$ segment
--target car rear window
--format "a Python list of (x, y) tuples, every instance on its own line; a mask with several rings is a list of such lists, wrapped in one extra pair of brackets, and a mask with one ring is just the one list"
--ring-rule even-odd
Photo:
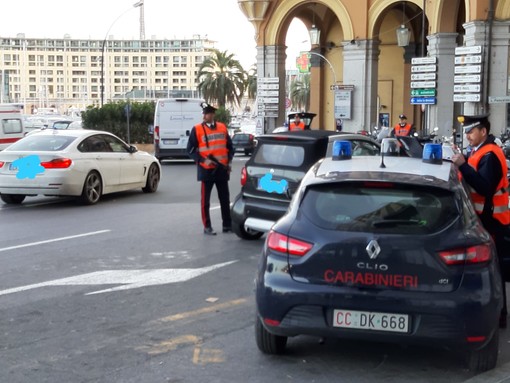
[(303, 164), (305, 156), (305, 151), (303, 147), (299, 146), (269, 144), (261, 144), (254, 158), (255, 163), (263, 165), (276, 165), (292, 167), (298, 167)]
[(333, 183), (315, 186), (308, 189), (300, 208), (301, 212), (314, 224), (324, 229), (331, 230), (396, 234), (427, 234), (437, 232), (448, 226), (460, 216), (453, 193), (442, 189), (434, 188), (415, 187), (406, 185), (372, 182), (348, 183), (343, 184)]
[(23, 128), (22, 127), (22, 123), (21, 119), (2, 119), (2, 128), (4, 133), (7, 134), (11, 134), (22, 133)]
[(41, 135), (35, 134), (33, 135), (27, 136), (20, 140), (9, 146), (6, 150), (11, 151), (59, 151), (63, 150), (72, 142), (77, 138), (71, 136), (53, 135)]
[(233, 136), (233, 142), (249, 141), (249, 139), (250, 135), (246, 134), (241, 135), (237, 134)]

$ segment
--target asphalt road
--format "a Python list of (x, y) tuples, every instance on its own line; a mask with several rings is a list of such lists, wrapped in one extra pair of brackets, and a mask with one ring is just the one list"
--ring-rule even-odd
[[(441, 382), (461, 382), (473, 376), (451, 351), (364, 342), (328, 340), (321, 345), (316, 338), (304, 337), (289, 340), (288, 354), (277, 357), (265, 356), (258, 351), (253, 335), (254, 311), (253, 282), (262, 240), (252, 242), (239, 240), (232, 234), (219, 234), (215, 237), (203, 237), (200, 220), (199, 191), (194, 165), (186, 162), (164, 162), (162, 183), (158, 192), (149, 196), (137, 191), (106, 196), (97, 206), (81, 206), (70, 199), (32, 197), (20, 206), (0, 205), (0, 382), (155, 382)], [(509, 331), (501, 331), (499, 365), (510, 361)], [(231, 188), (232, 199), (239, 190), (239, 173), (245, 157), (236, 157)], [(221, 227), (217, 198), (213, 194), (212, 207), (213, 226)]]

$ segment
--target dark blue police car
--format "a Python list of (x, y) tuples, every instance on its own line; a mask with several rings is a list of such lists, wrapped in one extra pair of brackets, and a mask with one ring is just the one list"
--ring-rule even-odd
[(256, 281), (257, 319), (255, 329), (257, 345), (262, 352), (272, 354), (284, 353), (288, 336), (309, 335), (444, 346), (464, 352), (471, 370), (482, 371), (495, 367), (498, 353), (498, 320), (502, 305), (502, 284), (494, 244), (477, 217), (453, 165), (437, 156), (440, 146), (429, 146), (424, 152), (433, 164), (415, 158), (393, 157), (350, 157), (348, 147), (336, 142), (332, 157), (321, 160), (309, 170), (293, 198), (287, 214), (273, 226), (266, 239)]

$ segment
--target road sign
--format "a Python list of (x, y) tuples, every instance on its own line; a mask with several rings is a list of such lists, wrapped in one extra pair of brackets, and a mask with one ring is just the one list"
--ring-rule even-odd
[(279, 90), (258, 90), (256, 94), (260, 97), (278, 97), (279, 93)]
[(278, 90), (279, 88), (279, 84), (277, 83), (257, 83), (257, 90)]
[(411, 96), (436, 96), (436, 89), (412, 89), (411, 92)]
[(260, 78), (257, 78), (257, 83), (279, 83), (279, 78), (277, 77), (264, 77)]
[(470, 46), (468, 47), (459, 47), (455, 48), (455, 55), (473, 55), (480, 54), (482, 51), (482, 47), (480, 46)]
[(258, 100), (259, 103), (264, 104), (274, 104), (274, 103), (278, 104), (279, 102), (279, 98), (277, 97), (260, 97)]
[(277, 110), (279, 109), (279, 105), (277, 104), (260, 104), (259, 102), (258, 106), (258, 110)]
[(463, 66), (455, 66), (454, 73), (457, 74), (462, 74), (477, 73), (481, 73), (481, 65), (467, 65)]
[(417, 58), (413, 58), (412, 57), (411, 64), (415, 65), (422, 64), (436, 64), (437, 62), (437, 57), (419, 57)]
[(454, 94), (453, 101), (456, 102), (479, 102), (481, 97), (480, 98), (480, 94)]
[(351, 99), (352, 95), (352, 91), (348, 89), (346, 90), (335, 90), (334, 103), (334, 113), (335, 119), (351, 119), (351, 107), (352, 103)]
[(458, 75), (454, 76), (454, 83), (477, 83), (481, 81), (481, 75), (477, 74), (478, 75)]
[(337, 85), (332, 85), (330, 86), (330, 90), (354, 90), (354, 85), (349, 85), (339, 84), (335, 84)]
[(465, 85), (454, 85), (454, 92), (459, 93), (479, 92), (481, 91), (481, 87), (480, 84), (469, 84)]
[(436, 86), (436, 81), (415, 81), (417, 82), (412, 82), (411, 81), (410, 86), (412, 89), (419, 88), (435, 88)]
[(411, 97), (410, 102), (412, 104), (424, 104), (431, 105), (436, 104), (437, 100), (436, 97)]
[(491, 96), (493, 97), (489, 97), (489, 104), (506, 103), (510, 103), (510, 96), (495, 96), (497, 97)]
[(418, 73), (416, 74), (411, 74), (411, 79), (412, 81), (421, 80), (436, 80), (437, 73)]
[(438, 67), (434, 64), (430, 65), (411, 66), (411, 72), (414, 73), (432, 72), (436, 72), (437, 68)]
[(455, 57), (455, 64), (459, 65), (460, 64), (478, 64), (482, 63), (482, 56), (480, 55), (474, 55), (470, 56), (461, 56)]

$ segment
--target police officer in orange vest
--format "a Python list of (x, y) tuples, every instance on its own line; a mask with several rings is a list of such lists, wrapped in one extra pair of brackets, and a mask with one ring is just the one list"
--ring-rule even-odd
[[(471, 197), (476, 213), (480, 218), (485, 228), (493, 237), (498, 253), (499, 260), (501, 266), (503, 255), (507, 253), (508, 245), (504, 238), (509, 235), (510, 213), (508, 206), (509, 201), (506, 157), (501, 148), (494, 143), (495, 137), (490, 134), (490, 123), (486, 114), (476, 116), (459, 116), (458, 120), (463, 124), (464, 132), (472, 150), (467, 160), (462, 154), (455, 154), (451, 160), (457, 165), (470, 190)], [(507, 315), (505, 283), (503, 278), (504, 305), (500, 318), (500, 327), (506, 327)]]
[(197, 165), (197, 178), (201, 183), (201, 212), (205, 235), (216, 235), (211, 224), (209, 208), (210, 208), (210, 195), (215, 184), (220, 202), (224, 233), (231, 232), (230, 200), (228, 183), (231, 169), (231, 163), (234, 153), (231, 139), (228, 133), (227, 127), (223, 123), (214, 121), (215, 110), (217, 109), (206, 103), (202, 103), (203, 115), (203, 122), (194, 126), (190, 134), (187, 149), (189, 156), (194, 160)]
[(294, 121), (290, 124), (289, 129), (289, 131), (297, 131), (304, 130), (305, 128), (305, 126), (304, 122), (300, 120), (301, 117), (299, 113), (296, 113), (294, 117)]
[(404, 114), (400, 114), (402, 115), (399, 115), (399, 123), (395, 125), (393, 131), (389, 134), (391, 134), (391, 137), (404, 136), (411, 136), (413, 132), (414, 129), (413, 129), (412, 125), (407, 122), (407, 118)]

